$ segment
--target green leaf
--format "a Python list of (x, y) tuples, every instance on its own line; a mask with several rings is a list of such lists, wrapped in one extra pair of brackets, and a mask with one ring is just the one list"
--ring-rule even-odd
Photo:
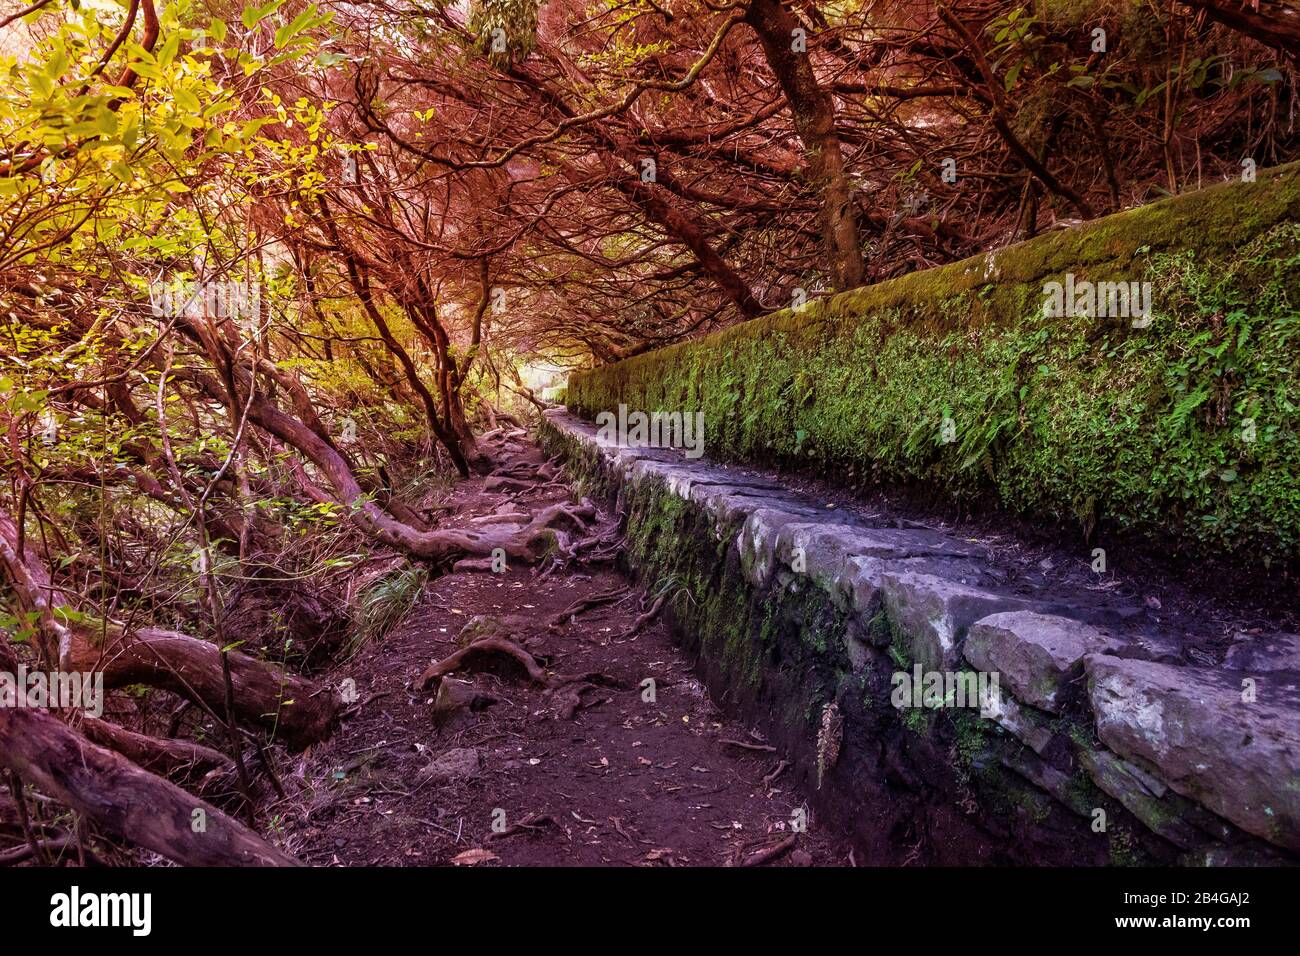
[(174, 91), (174, 97), (176, 105), (183, 111), (189, 114), (199, 114), (202, 108), (199, 98), (190, 90), (185, 88), (179, 88)]
[(245, 8), (241, 15), (241, 21), (245, 27), (251, 29), (275, 11), (285, 0), (272, 0), (263, 7), (252, 6)]
[(164, 43), (161, 49), (157, 55), (157, 63), (160, 69), (166, 69), (172, 62), (179, 48), (180, 41), (181, 37), (179, 31), (173, 31)]
[(281, 49), (294, 37), (305, 29), (316, 17), (316, 8), (314, 4), (309, 6), (297, 15), (293, 20), (276, 31), (274, 43), (277, 49)]

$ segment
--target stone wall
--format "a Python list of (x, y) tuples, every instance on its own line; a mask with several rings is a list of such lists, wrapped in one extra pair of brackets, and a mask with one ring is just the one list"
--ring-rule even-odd
[[(1021, 244), (779, 312), (691, 341), (572, 376), (564, 401), (586, 417), (625, 404), (636, 411), (703, 412), (710, 458), (834, 473), (849, 487), (922, 487), (962, 506), (989, 505), (1123, 543), (1154, 546), (1235, 564), (1300, 569), (1300, 163), (1260, 172), (1257, 182), (1220, 185), (1047, 234)], [(1109, 283), (1150, 282), (1151, 311), (1145, 318), (1099, 314), (1044, 316), (1045, 289), (1051, 282)]]
[[(540, 430), (547, 449), (563, 455), (586, 492), (616, 503), (627, 517), (629, 563), (648, 586), (671, 588), (670, 621), (682, 645), (695, 654), (717, 702), (761, 726), (793, 766), (774, 786), (800, 779), (814, 795), (815, 820), (835, 820), (855, 833), (862, 863), (1273, 864), (1300, 861), (1300, 638), (1285, 634), (1243, 645), (1208, 665), (1185, 659), (1176, 636), (1132, 627), (1126, 609), (1095, 599), (1047, 603), (999, 578), (983, 545), (899, 521), (870, 522), (833, 513), (761, 473), (687, 459), (678, 451), (620, 447), (563, 409), (547, 413)], [(920, 672), (998, 676), (994, 706), (917, 706), (896, 697), (897, 675)]]

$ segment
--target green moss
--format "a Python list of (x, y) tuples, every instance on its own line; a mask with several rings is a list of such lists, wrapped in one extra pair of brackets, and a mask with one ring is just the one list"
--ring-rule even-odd
[(800, 634), (801, 639), (807, 646), (818, 654), (824, 655), (828, 653), (830, 647), (847, 628), (846, 616), (834, 606), (827, 592), (819, 588), (813, 587), (806, 590), (803, 594), (800, 610), (803, 618)]
[(927, 736), (931, 733), (934, 722), (934, 713), (926, 708), (916, 707), (906, 707), (901, 709), (901, 722), (906, 729), (919, 736)]
[[(573, 376), (567, 394), (574, 409), (589, 414), (625, 403), (636, 409), (704, 412), (706, 451), (713, 458), (812, 466), (858, 485), (928, 484), (959, 502), (993, 498), (1011, 510), (1090, 529), (1098, 522), (1210, 555), (1240, 549), (1254, 560), (1294, 563), (1300, 549), (1300, 315), (1300, 163), (1259, 174), (1259, 182), (1216, 187), (1152, 204), (960, 262), (845, 293), (736, 326), (696, 342), (683, 343)], [(1153, 282), (1152, 325), (1136, 330), (1125, 320), (1042, 317), (1043, 285), (1070, 273), (1080, 280)], [(943, 420), (952, 419), (956, 440), (944, 442)]]
[(952, 711), (952, 718), (959, 766), (968, 771), (974, 768), (982, 768), (987, 761), (989, 748), (986, 732), (990, 725), (974, 712), (963, 710)]
[(1066, 803), (1074, 812), (1086, 817), (1091, 816), (1093, 808), (1107, 805), (1107, 799), (1097, 787), (1086, 771), (1080, 767), (1075, 769), (1074, 773), (1070, 776), (1066, 789)]
[(1122, 867), (1135, 867), (1144, 865), (1146, 861), (1145, 855), (1142, 851), (1138, 842), (1132, 833), (1126, 828), (1118, 826), (1111, 826), (1107, 831), (1108, 846), (1112, 865)]

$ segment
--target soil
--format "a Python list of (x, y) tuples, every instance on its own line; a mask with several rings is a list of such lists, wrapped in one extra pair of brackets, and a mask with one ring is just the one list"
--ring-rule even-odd
[[(851, 865), (848, 836), (824, 831), (775, 752), (756, 733), (721, 714), (657, 618), (629, 637), (627, 633), (652, 600), (617, 568), (566, 566), (543, 578), (543, 567), (508, 566), (504, 571), (453, 572), (432, 580), (421, 600), (386, 637), (367, 646), (332, 676), (335, 684), (351, 677), (359, 694), (355, 710), (328, 741), (303, 753), (295, 770), (298, 785), (288, 799), (266, 810), (287, 849), (314, 865), (640, 866)], [(565, 694), (532, 684), (520, 668), (455, 672), (450, 678), (472, 682), (458, 687), (479, 699), (448, 714), (435, 710), (435, 693), (419, 687), (423, 670), (457, 651), (460, 631), (474, 616), (486, 616), (554, 673), (588, 675), (582, 708), (565, 720)], [(568, 497), (569, 489), (559, 484), (513, 493), (483, 491), (484, 478), (461, 482), (450, 501), (455, 523), (504, 509), (531, 512)], [(577, 602), (616, 589), (627, 590), (618, 602), (594, 608), (552, 627), (547, 622)], [(503, 464), (544, 461), (536, 447), (518, 443)], [(438, 761), (445, 774), (422, 775), (421, 771)], [(654, 680), (653, 702), (643, 682)]]

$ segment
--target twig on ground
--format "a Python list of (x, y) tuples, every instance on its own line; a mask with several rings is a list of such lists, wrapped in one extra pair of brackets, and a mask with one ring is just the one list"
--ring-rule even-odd
[(794, 847), (796, 840), (795, 835), (790, 835), (774, 845), (752, 854), (739, 864), (742, 867), (752, 867), (762, 865), (780, 857)]
[(769, 745), (750, 743), (732, 739), (721, 739), (719, 743), (753, 751), (768, 752), (775, 753), (777, 748)]

